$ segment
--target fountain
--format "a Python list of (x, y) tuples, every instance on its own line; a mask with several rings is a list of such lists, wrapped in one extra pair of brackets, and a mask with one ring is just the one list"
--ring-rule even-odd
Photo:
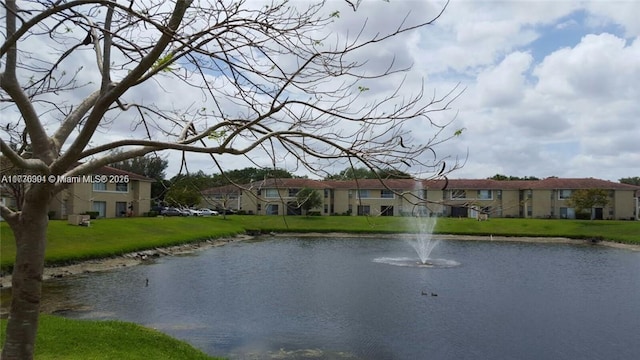
[(418, 265), (424, 265), (428, 266), (433, 264), (430, 260), (429, 256), (438, 243), (440, 241), (432, 238), (433, 230), (437, 221), (437, 217), (427, 217), (415, 216), (414, 219), (418, 232), (414, 238), (408, 240), (409, 244), (414, 248), (418, 255), (420, 261)]
[(420, 214), (416, 214), (411, 218), (417, 231), (416, 234), (411, 234), (406, 240), (417, 253), (418, 259), (414, 257), (380, 257), (373, 260), (374, 262), (383, 263), (396, 266), (426, 268), (446, 268), (461, 265), (453, 260), (431, 258), (431, 253), (440, 241), (432, 236), (435, 225), (438, 217), (424, 216), (424, 211)]
[(426, 205), (426, 199), (422, 197), (424, 193), (421, 185), (418, 181), (415, 193), (419, 194), (420, 203), (415, 205), (410, 217), (406, 217), (411, 220), (413, 228), (417, 232), (406, 241), (414, 248), (418, 256), (418, 262), (415, 258), (403, 257), (383, 257), (374, 259), (374, 262), (384, 263), (397, 266), (430, 268), (435, 267), (452, 267), (460, 264), (456, 261), (444, 259), (434, 259), (430, 257), (432, 252), (439, 242), (439, 240), (433, 238), (433, 231), (437, 222), (437, 218)]

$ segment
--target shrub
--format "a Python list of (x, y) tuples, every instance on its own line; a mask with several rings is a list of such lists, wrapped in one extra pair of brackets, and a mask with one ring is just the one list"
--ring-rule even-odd
[(90, 219), (97, 219), (99, 215), (99, 212), (95, 211), (88, 211), (83, 214), (88, 215), (90, 216)]

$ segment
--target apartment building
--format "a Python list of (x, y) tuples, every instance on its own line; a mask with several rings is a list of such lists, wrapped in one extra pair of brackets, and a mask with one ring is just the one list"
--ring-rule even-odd
[(407, 179), (392, 179), (382, 182), (376, 179), (366, 179), (343, 181), (330, 180), (326, 181), (306, 179), (268, 179), (247, 184), (241, 188), (228, 186), (203, 191), (205, 205), (218, 204), (222, 207), (243, 211), (250, 214), (273, 215), (297, 215), (301, 213), (296, 201), (296, 193), (303, 188), (315, 189), (323, 199), (322, 205), (313, 211), (323, 215), (384, 216), (422, 215), (456, 217), (471, 217), (566, 218), (576, 218), (575, 210), (567, 203), (572, 192), (581, 189), (606, 189), (609, 193), (608, 205), (592, 209), (594, 219), (639, 219), (639, 207), (640, 187), (591, 178), (573, 179), (548, 178), (543, 180), (501, 181), (486, 179), (417, 180)]
[(133, 216), (141, 216), (150, 211), (151, 197), (151, 185), (155, 180), (133, 173), (110, 167), (104, 166), (91, 174), (64, 179), (68, 184), (66, 189), (56, 195), (49, 205), (50, 217), (56, 219), (66, 219), (69, 214), (83, 214), (87, 212), (97, 212), (99, 218), (107, 218)]

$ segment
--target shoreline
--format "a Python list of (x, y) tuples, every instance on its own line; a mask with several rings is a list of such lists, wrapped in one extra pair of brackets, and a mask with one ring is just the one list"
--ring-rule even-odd
[[(45, 267), (42, 281), (79, 274), (106, 271), (124, 267), (136, 266), (150, 260), (166, 256), (176, 256), (189, 254), (208, 249), (225, 245), (231, 243), (252, 239), (256, 236), (244, 235), (240, 235), (230, 238), (223, 238), (160, 248), (156, 248), (129, 253), (114, 257), (86, 260), (67, 265)], [(574, 239), (559, 237), (525, 237), (503, 236), (454, 235), (435, 234), (434, 239), (449, 241), (453, 240), (464, 241), (511, 242), (534, 243), (564, 244), (598, 246), (602, 246), (640, 252), (640, 245), (626, 244), (607, 241), (592, 242), (588, 240)], [(325, 233), (320, 232), (292, 233), (282, 233), (262, 234), (257, 236), (270, 235), (274, 237), (346, 237), (389, 238), (402, 237), (402, 238), (415, 236), (415, 234), (359, 234), (335, 232)], [(11, 288), (11, 275), (0, 276), (0, 289)]]
[[(135, 266), (151, 260), (166, 256), (173, 256), (186, 255), (235, 242), (246, 240), (252, 238), (251, 236), (239, 235), (231, 238), (222, 238), (165, 247), (160, 247), (128, 253), (122, 255), (111, 257), (86, 260), (81, 260), (68, 265), (50, 266), (44, 268), (43, 281), (79, 274), (107, 271), (119, 268)], [(0, 276), (0, 289), (4, 289), (11, 288), (11, 282), (12, 276), (9, 274)]]

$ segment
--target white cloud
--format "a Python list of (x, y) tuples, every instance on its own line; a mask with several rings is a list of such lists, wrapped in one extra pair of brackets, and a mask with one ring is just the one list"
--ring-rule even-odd
[(533, 59), (530, 54), (519, 52), (515, 52), (507, 56), (501, 63), (478, 74), (476, 90), (479, 101), (479, 106), (483, 107), (506, 106), (519, 102), (524, 96), (526, 81), (524, 73), (528, 70)]
[(614, 93), (619, 97), (633, 96), (640, 94), (638, 88), (628, 80), (640, 78), (640, 64), (637, 60), (640, 56), (640, 43), (637, 39), (631, 46), (626, 46), (626, 41), (613, 35), (607, 33), (598, 35), (589, 34), (585, 36), (579, 44), (573, 48), (566, 48), (549, 55), (533, 72), (539, 79), (536, 90), (553, 96), (603, 99), (609, 99)]

